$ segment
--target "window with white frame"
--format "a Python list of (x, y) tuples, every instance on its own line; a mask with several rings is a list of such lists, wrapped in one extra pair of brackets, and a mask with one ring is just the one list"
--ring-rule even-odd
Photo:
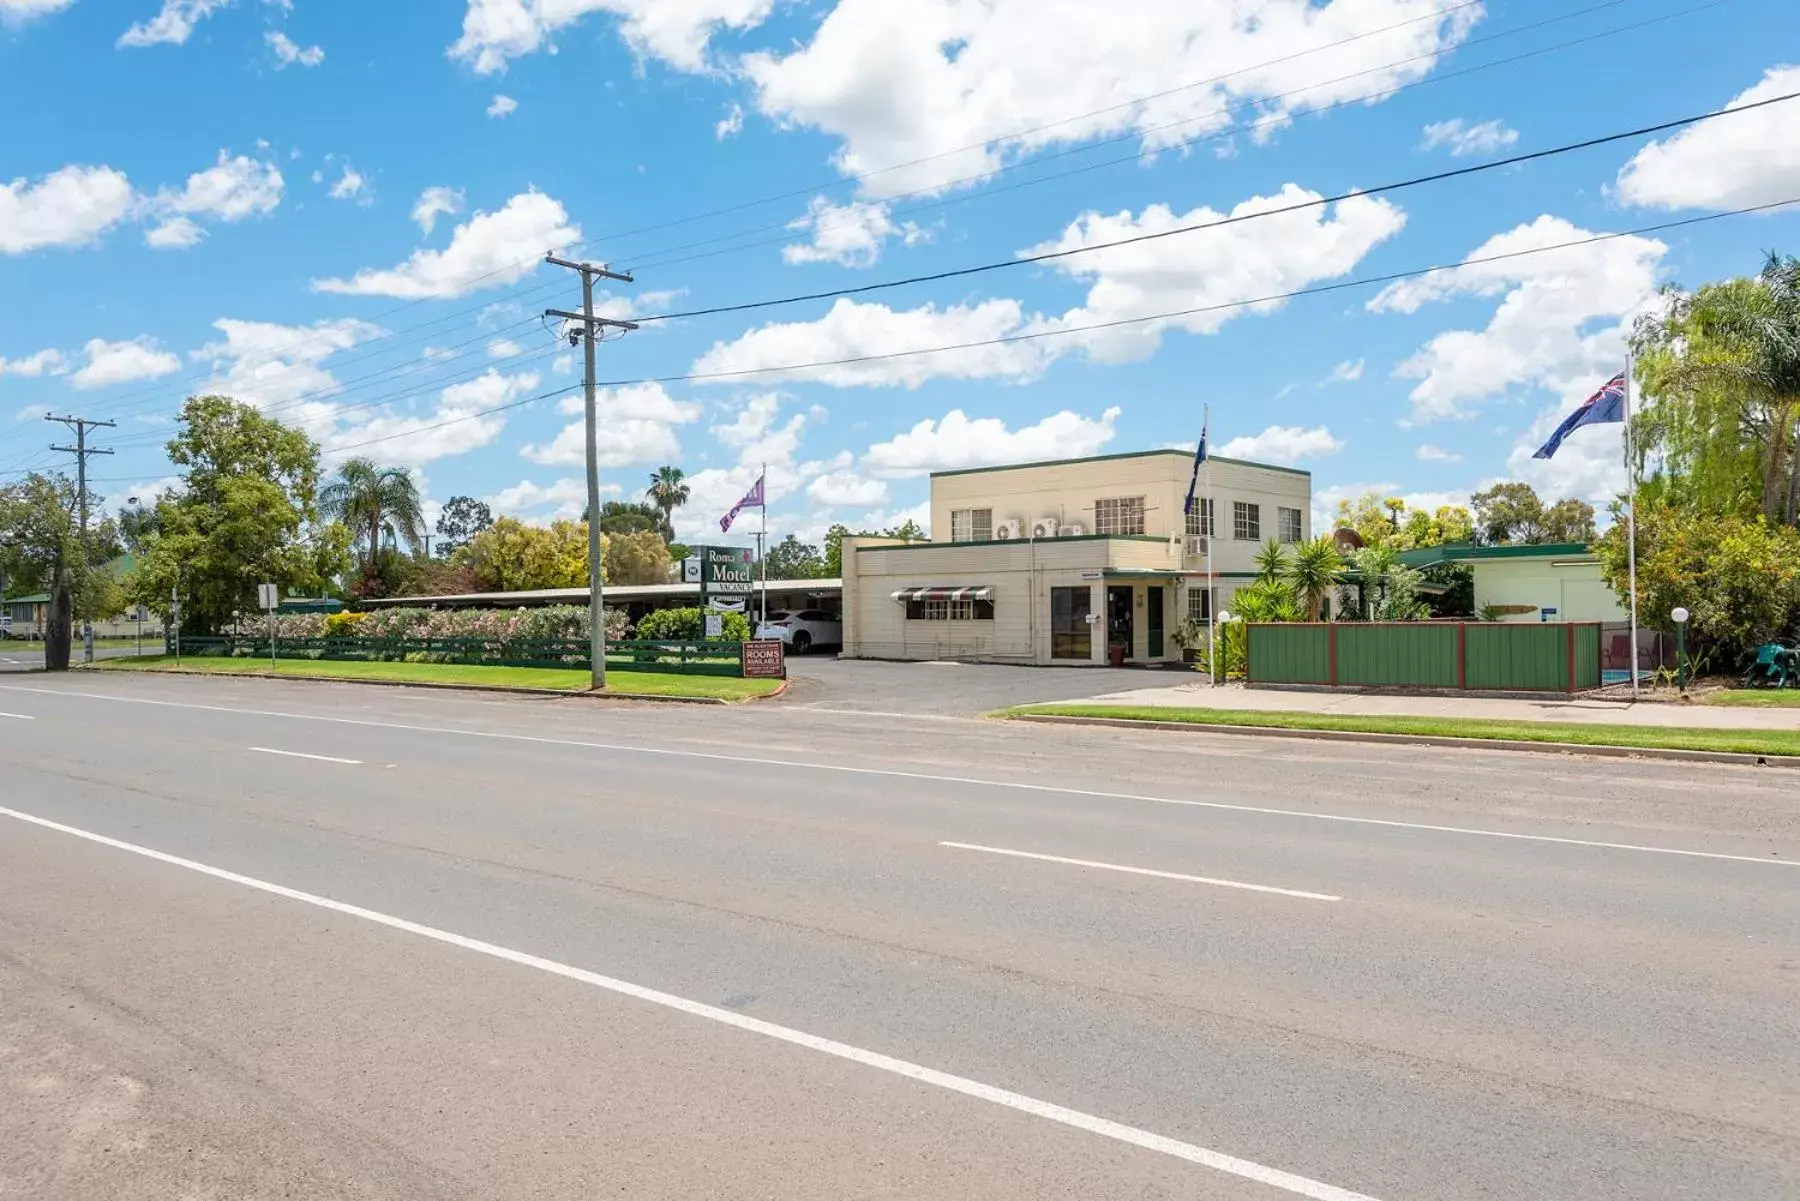
[(988, 541), (993, 538), (993, 510), (989, 508), (951, 510), (951, 542)]
[(1142, 535), (1145, 531), (1145, 518), (1144, 497), (1134, 497), (1097, 499), (1095, 503), (1095, 533), (1105, 535)]
[(1210, 619), (1210, 590), (1203, 586), (1187, 588), (1187, 617), (1194, 622), (1205, 623)]
[(1233, 505), (1234, 529), (1234, 539), (1239, 540), (1260, 541), (1260, 504), (1234, 500)]
[(1215, 535), (1215, 526), (1211, 498), (1196, 498), (1194, 510), (1186, 514), (1186, 532), (1189, 537), (1211, 537)]
[(1278, 507), (1279, 534), (1281, 541), (1288, 543), (1299, 543), (1303, 537), (1302, 512), (1299, 508)]

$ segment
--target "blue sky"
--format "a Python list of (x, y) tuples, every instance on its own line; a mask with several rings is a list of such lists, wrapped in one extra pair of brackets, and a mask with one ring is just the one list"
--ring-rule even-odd
[[(225, 391), (306, 428), (332, 456), (358, 452), (418, 470), (434, 503), (466, 493), (533, 521), (580, 510), (577, 393), (490, 410), (577, 384), (579, 366), (541, 310), (579, 304), (575, 277), (534, 263), (550, 247), (636, 273), (606, 297), (608, 315), (638, 318), (867, 284), (1102, 242), (1338, 193), (1800, 90), (1800, 31), (1789, 0), (1129, 0), (906, 0), (0, 0), (0, 473), (60, 464), (43, 411), (116, 419), (93, 489), (113, 503), (167, 486), (170, 418), (191, 391)], [(1800, 197), (1800, 100), (1663, 134), (1455, 180), (1007, 270), (830, 300), (659, 322), (599, 348), (602, 380), (738, 374), (609, 388), (602, 396), (604, 484), (629, 499), (664, 462), (694, 477), (680, 532), (699, 538), (768, 463), (772, 530), (816, 539), (831, 522), (873, 526), (920, 516), (931, 469), (1191, 443), (1209, 405), (1215, 447), (1313, 471), (1319, 511), (1366, 486), (1442, 504), (1500, 477), (1601, 501), (1621, 482), (1615, 431), (1586, 429), (1547, 466), (1528, 454), (1563, 412), (1620, 367), (1623, 330), (1661, 287), (1754, 271), (1765, 248), (1800, 249), (1800, 208), (1555, 250), (1567, 241)], [(1522, 250), (1538, 252), (1402, 281), (1172, 319), (1164, 314)], [(768, 369), (1020, 337), (1021, 341), (797, 371)]]

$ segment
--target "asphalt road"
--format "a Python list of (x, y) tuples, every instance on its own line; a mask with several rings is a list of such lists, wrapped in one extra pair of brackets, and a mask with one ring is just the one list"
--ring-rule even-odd
[[(8, 639), (0, 641), (0, 673), (40, 671), (44, 668), (43, 643), (34, 641)], [(136, 643), (96, 643), (95, 658), (100, 660), (135, 656), (138, 652)], [(161, 653), (161, 638), (145, 638), (144, 653), (150, 655)], [(78, 641), (73, 650), (73, 662), (80, 664), (83, 660), (83, 649)]]
[(1026, 726), (759, 705), (722, 710), (483, 698), (267, 681), (28, 676), (0, 683), (0, 1198), (971, 1198), (1788, 1199), (1800, 1195), (1800, 806), (1785, 771)]
[(829, 654), (790, 657), (791, 690), (779, 703), (787, 707), (826, 710), (837, 713), (977, 716), (1014, 705), (1080, 699), (1121, 691), (1195, 684), (1197, 678), (1192, 671), (1142, 668), (1074, 668), (940, 662), (889, 662), (839, 659)]

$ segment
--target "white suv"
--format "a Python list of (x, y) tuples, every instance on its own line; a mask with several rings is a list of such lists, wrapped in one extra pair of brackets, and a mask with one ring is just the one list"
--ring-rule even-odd
[(803, 610), (799, 611), (774, 611), (769, 613), (764, 623), (757, 628), (756, 635), (759, 639), (777, 639), (787, 643), (795, 654), (804, 654), (815, 646), (842, 646), (842, 624), (840, 618), (824, 610)]

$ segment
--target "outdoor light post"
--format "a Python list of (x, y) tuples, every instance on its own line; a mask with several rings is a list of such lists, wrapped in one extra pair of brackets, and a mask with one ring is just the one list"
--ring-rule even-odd
[(1687, 669), (1685, 653), (1685, 631), (1690, 612), (1684, 607), (1678, 606), (1672, 610), (1671, 617), (1676, 625), (1677, 675), (1678, 688), (1684, 694), (1687, 681)]
[(1232, 615), (1227, 611), (1220, 611), (1217, 616), (1218, 637), (1213, 640), (1209, 655), (1213, 672), (1213, 685), (1217, 686), (1224, 677), (1228, 682), (1228, 667), (1222, 674), (1220, 665), (1221, 648), (1228, 637), (1225, 626), (1232, 620)]

